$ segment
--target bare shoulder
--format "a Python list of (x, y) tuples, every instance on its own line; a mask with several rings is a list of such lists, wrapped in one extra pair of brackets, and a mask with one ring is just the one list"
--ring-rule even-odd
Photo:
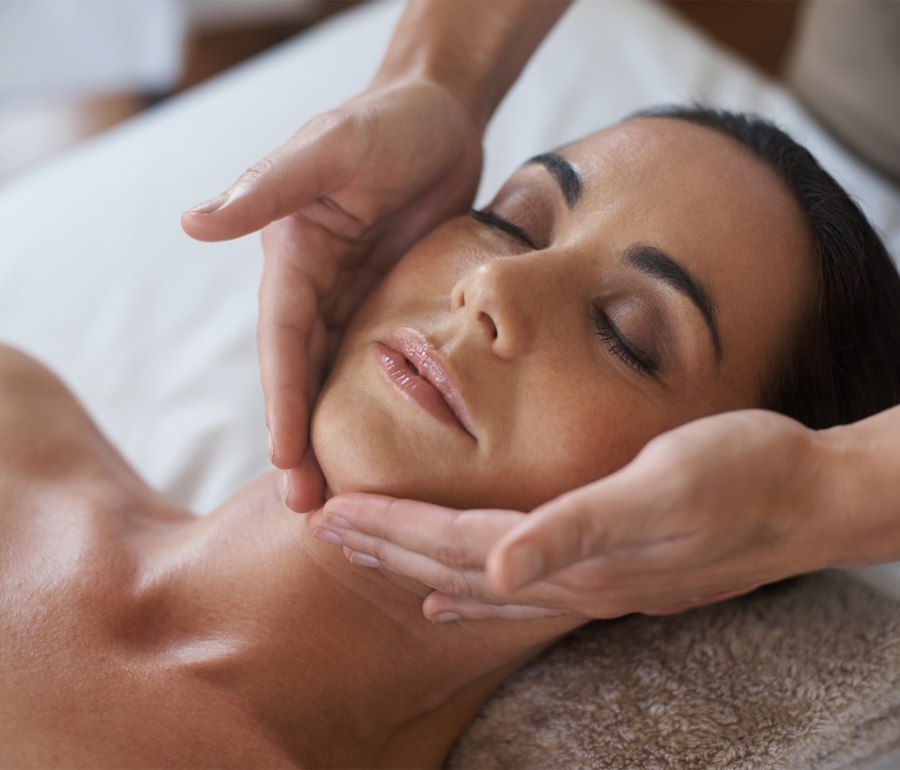
[(82, 697), (91, 690), (91, 682), (107, 674), (110, 649), (103, 627), (118, 617), (134, 568), (121, 534), (129, 508), (141, 508), (142, 484), (105, 440), (65, 385), (50, 370), (20, 351), (0, 345), (0, 759), (4, 765), (63, 764), (64, 756), (40, 754), (37, 736), (45, 723), (65, 724), (66, 717), (51, 714), (55, 704), (61, 711), (67, 704), (66, 690), (80, 680)]
[[(123, 529), (144, 511), (153, 510), (156, 498), (101, 434), (65, 385), (48, 369), (30, 357), (12, 348), (0, 346), (0, 595), (6, 600), (0, 609), (19, 603), (39, 612), (41, 606), (31, 592), (40, 592), (46, 602), (51, 595), (66, 593), (68, 602), (74, 601), (74, 589), (101, 569), (122, 586), (122, 571), (128, 567), (121, 551)], [(13, 627), (4, 618), (0, 625), (0, 658), (10, 647), (6, 638)], [(106, 561), (120, 565), (114, 571)]]
[(0, 344), (0, 483), (19, 487), (32, 484), (36, 479), (57, 480), (93, 475), (98, 478), (114, 473), (123, 481), (137, 482), (138, 478), (101, 434), (85, 411), (61, 380), (46, 367), (21, 351)]
[[(183, 617), (173, 617), (166, 560), (153, 557), (164, 543), (186, 537), (199, 525), (194, 516), (150, 489), (111, 446), (67, 387), (48, 368), (21, 352), (0, 345), (0, 767), (152, 766), (282, 766), (286, 763), (227, 689), (205, 674), (223, 652), (215, 634), (189, 631)], [(199, 586), (195, 616), (208, 610), (210, 598)]]

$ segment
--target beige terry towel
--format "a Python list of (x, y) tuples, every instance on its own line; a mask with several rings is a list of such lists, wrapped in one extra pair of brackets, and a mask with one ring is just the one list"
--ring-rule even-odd
[(456, 744), (447, 764), (451, 768), (642, 768), (863, 768), (900, 747), (900, 604), (841, 572), (826, 572), (770, 586), (738, 599), (671, 617), (632, 616), (619, 620), (592, 623), (571, 635), (511, 678), (495, 693)]

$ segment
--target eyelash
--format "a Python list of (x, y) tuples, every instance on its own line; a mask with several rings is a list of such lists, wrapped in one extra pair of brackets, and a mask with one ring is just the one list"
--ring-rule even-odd
[(532, 249), (539, 250), (539, 248), (530, 236), (523, 230), (519, 227), (489, 211), (482, 211), (472, 208), (469, 213), (473, 218), (482, 223), (500, 230), (514, 237), (528, 245)]
[[(607, 345), (612, 353), (618, 356), (627, 364), (642, 374), (654, 378), (659, 366), (647, 355), (637, 350), (630, 344), (626, 340), (617, 327), (607, 315), (595, 307), (592, 312), (597, 333)], [(469, 213), (473, 218), (482, 223), (500, 230), (524, 242), (532, 248), (538, 249), (530, 237), (520, 228), (488, 211), (482, 211), (472, 208)]]
[(644, 353), (635, 349), (629, 344), (611, 319), (601, 310), (593, 308), (593, 318), (597, 333), (607, 345), (612, 353), (620, 358), (630, 366), (646, 376), (654, 377), (658, 369), (658, 365)]

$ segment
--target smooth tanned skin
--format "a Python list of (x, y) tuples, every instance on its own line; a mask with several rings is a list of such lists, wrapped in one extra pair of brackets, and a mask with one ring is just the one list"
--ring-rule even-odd
[[(338, 550), (309, 536), (305, 518), (289, 512), (272, 473), (253, 482), (201, 520), (149, 490), (105, 441), (65, 388), (40, 365), (11, 349), (0, 349), (0, 761), (5, 766), (213, 767), (290, 766), (440, 766), (451, 744), (493, 689), (514, 670), (584, 619), (574, 616), (514, 623), (500, 620), (431, 625), (420, 614), (423, 586), (349, 564)], [(647, 120), (612, 128), (560, 151), (582, 175), (583, 195), (570, 209), (545, 165), (528, 165), (509, 182), (490, 209), (537, 240), (540, 250), (471, 216), (453, 220), (415, 247), (367, 304), (350, 332), (313, 421), (313, 440), (332, 491), (381, 491), (458, 505), (530, 506), (621, 466), (653, 435), (697, 416), (754, 404), (767, 357), (794, 323), (812, 271), (799, 215), (773, 175), (728, 140), (706, 129), (674, 121)], [(430, 337), (467, 402), (475, 437), (446, 424), (398, 397), (372, 367), (373, 346), (378, 338), (404, 324)], [(713, 300), (724, 354), (718, 363), (704, 317), (684, 294), (621, 261), (635, 242), (661, 249), (698, 280)], [(658, 361), (657, 377), (646, 376), (621, 359), (597, 333), (591, 312), (597, 306)]]

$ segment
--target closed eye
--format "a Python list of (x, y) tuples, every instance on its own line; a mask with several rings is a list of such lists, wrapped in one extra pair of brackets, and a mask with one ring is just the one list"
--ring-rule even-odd
[(604, 341), (612, 353), (620, 358), (627, 364), (642, 374), (655, 378), (659, 367), (657, 363), (649, 356), (638, 348), (624, 336), (609, 316), (598, 308), (594, 308), (592, 314), (597, 333)]
[(527, 245), (532, 249), (539, 250), (539, 248), (530, 236), (523, 230), (517, 226), (489, 211), (480, 211), (473, 208), (469, 213), (476, 220), (507, 233)]

